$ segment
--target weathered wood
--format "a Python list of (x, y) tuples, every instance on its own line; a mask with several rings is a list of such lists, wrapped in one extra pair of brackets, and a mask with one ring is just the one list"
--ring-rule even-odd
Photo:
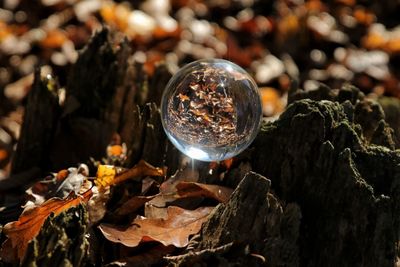
[[(380, 121), (380, 110), (362, 98), (349, 99), (341, 99), (342, 102), (302, 100), (292, 103), (276, 122), (264, 125), (254, 144), (253, 166), (256, 171), (271, 179), (274, 190), (279, 198), (286, 202), (295, 202), (300, 206), (302, 218), (298, 243), (299, 244), (300, 266), (394, 266), (397, 254), (397, 244), (399, 233), (400, 158), (400, 153), (387, 147), (374, 145), (374, 139), (368, 139), (368, 132), (378, 133), (390, 138), (391, 131), (386, 131), (387, 125), (376, 126)], [(351, 100), (356, 106), (360, 103), (369, 107), (374, 123), (362, 122), (361, 127), (355, 120), (361, 111), (352, 105)], [(330, 100), (338, 100), (335, 95)], [(304, 97), (310, 96), (304, 93)]]
[[(208, 248), (222, 245), (231, 242), (237, 242), (246, 244), (251, 253), (263, 255), (268, 266), (298, 266), (298, 253), (296, 244), (300, 222), (300, 210), (294, 206), (288, 210), (290, 214), (284, 213), (283, 208), (274, 195), (270, 193), (270, 181), (259, 175), (249, 172), (244, 178), (237, 188), (226, 206), (220, 205), (211, 216), (202, 229), (202, 240), (199, 246), (201, 248)], [(283, 225), (295, 231), (289, 234), (284, 234), (287, 229), (281, 226)], [(284, 220), (290, 217), (295, 220), (286, 221)], [(286, 236), (289, 240), (284, 240)], [(281, 257), (288, 255), (290, 257)]]
[(381, 97), (378, 101), (379, 103), (382, 107), (384, 111), (385, 115), (385, 120), (390, 126), (394, 131), (394, 133), (396, 148), (400, 148), (400, 101), (398, 98), (392, 97)]
[(118, 87), (122, 82), (125, 76), (127, 63), (127, 56), (130, 52), (128, 45), (124, 41), (119, 48), (114, 49), (110, 35), (108, 30), (105, 28), (96, 33), (88, 44), (81, 52), (77, 61), (71, 69), (68, 77), (66, 89), (66, 99), (63, 108), (62, 115), (57, 126), (55, 140), (51, 146), (51, 154), (55, 169), (67, 168), (81, 162), (89, 163), (89, 158), (92, 157), (99, 160), (105, 155), (106, 148), (110, 141), (113, 133), (118, 128), (117, 122), (119, 118), (113, 112), (113, 107), (112, 103)]
[[(298, 266), (299, 262), (298, 248), (296, 244), (298, 236), (301, 215), (300, 210), (296, 204), (290, 204), (284, 209), (274, 195), (269, 192), (271, 183), (268, 179), (250, 171), (243, 179), (235, 190), (227, 204), (220, 204), (212, 213), (202, 228), (199, 242), (195, 250), (183, 256), (168, 259), (171, 263), (181, 266), (192, 266), (198, 263), (209, 265), (219, 263), (215, 266), (236, 266), (240, 265), (257, 266)], [(222, 251), (217, 248), (227, 248)], [(228, 244), (235, 245), (228, 248)]]
[(150, 79), (149, 84), (149, 90), (147, 100), (149, 102), (154, 102), (159, 107), (161, 103), (161, 99), (165, 88), (168, 82), (172, 76), (172, 72), (169, 67), (169, 66), (165, 64), (161, 64), (156, 67), (155, 72), (152, 78)]
[(112, 46), (111, 39), (107, 28), (103, 28), (102, 30), (96, 33), (88, 44), (80, 54), (77, 61), (71, 69), (67, 82), (67, 91), (66, 102), (63, 117), (72, 114), (81, 117), (86, 117), (98, 119), (104, 118), (104, 113), (114, 95), (116, 86), (121, 82), (121, 72), (118, 70), (126, 70), (126, 60), (118, 60), (118, 54), (124, 50), (114, 50)]
[(145, 137), (142, 156), (141, 158), (154, 165), (159, 166), (163, 165), (165, 159), (166, 149), (166, 137), (161, 121), (160, 113), (156, 103), (151, 104), (147, 104), (146, 107), (148, 109), (149, 115), (145, 125), (145, 131), (144, 133)]
[[(38, 167), (43, 171), (50, 171), (51, 167), (49, 153), (49, 148), (53, 139), (55, 125), (59, 116), (60, 110), (58, 102), (58, 97), (56, 93), (57, 88), (52, 88), (48, 79), (42, 79), (39, 67), (35, 72), (34, 82), (28, 95), (20, 137), (15, 154), (12, 161), (12, 168), (11, 173), (16, 174), (21, 172), (30, 170), (31, 168)], [(31, 179), (35, 179), (33, 176)]]

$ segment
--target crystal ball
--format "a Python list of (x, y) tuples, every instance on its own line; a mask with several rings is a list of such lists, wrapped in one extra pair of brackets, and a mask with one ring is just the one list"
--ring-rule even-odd
[(257, 135), (262, 117), (262, 108), (258, 88), (255, 82), (245, 70), (230, 61), (219, 59), (208, 59), (195, 61), (184, 66), (170, 79), (163, 93), (161, 105), (161, 118), (164, 129), (171, 142), (183, 153), (192, 158), (204, 161), (220, 161), (235, 156), (248, 147)]

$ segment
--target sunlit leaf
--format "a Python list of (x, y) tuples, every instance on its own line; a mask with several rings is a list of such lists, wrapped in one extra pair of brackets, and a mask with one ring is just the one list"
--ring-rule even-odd
[(142, 242), (157, 241), (163, 244), (164, 246), (173, 245), (177, 247), (183, 247), (187, 245), (189, 236), (195, 234), (200, 230), (201, 226), (213, 208), (211, 207), (202, 207), (195, 210), (186, 210), (178, 207), (170, 206), (167, 209), (168, 218), (164, 219), (150, 219), (140, 216), (137, 217), (128, 228), (124, 229), (120, 227), (102, 224), (99, 227), (102, 232), (107, 239), (113, 242), (117, 242), (129, 247), (136, 247)]

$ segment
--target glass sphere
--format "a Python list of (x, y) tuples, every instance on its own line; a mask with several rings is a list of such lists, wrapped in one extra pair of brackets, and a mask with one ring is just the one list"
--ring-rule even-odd
[(204, 161), (220, 161), (235, 156), (248, 147), (257, 135), (262, 117), (262, 108), (257, 86), (255, 82), (246, 71), (234, 63), (220, 59), (207, 59), (193, 62), (180, 69), (169, 81), (164, 91), (161, 104), (161, 116), (164, 129), (171, 142), (182, 152), (192, 158)]

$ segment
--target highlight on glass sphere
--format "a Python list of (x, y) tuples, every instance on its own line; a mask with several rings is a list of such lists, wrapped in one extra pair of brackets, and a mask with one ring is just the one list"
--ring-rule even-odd
[(235, 156), (248, 147), (257, 135), (262, 117), (262, 107), (256, 83), (246, 71), (237, 65), (229, 61), (221, 59), (204, 59), (190, 63), (179, 70), (169, 81), (164, 91), (161, 104), (161, 117), (164, 129), (171, 142), (183, 153), (192, 158), (204, 161), (220, 161)]

